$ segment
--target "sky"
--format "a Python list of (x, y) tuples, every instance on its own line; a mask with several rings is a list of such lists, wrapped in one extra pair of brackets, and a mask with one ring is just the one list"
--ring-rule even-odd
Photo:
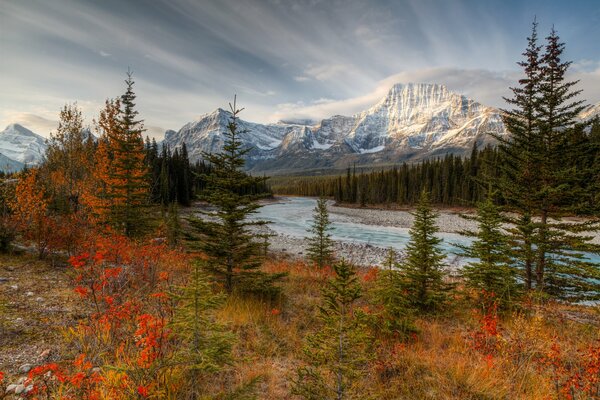
[(539, 34), (543, 40), (553, 25), (566, 45), (564, 59), (572, 62), (568, 78), (580, 80), (581, 97), (591, 104), (600, 103), (600, 1), (504, 0), (120, 0), (0, 0), (0, 128), (17, 122), (46, 137), (55, 128), (62, 105), (76, 102), (83, 112), (87, 124), (92, 124), (105, 100), (123, 94), (127, 69), (133, 70), (138, 109), (150, 136), (160, 139), (165, 130), (178, 128), (220, 107), (225, 109), (235, 94), (244, 110), (240, 117), (253, 122), (306, 119), (317, 120), (337, 114), (352, 115), (377, 103), (394, 83), (439, 83), (486, 105), (504, 107), (503, 97), (521, 76), (518, 66), (534, 16), (539, 23)]

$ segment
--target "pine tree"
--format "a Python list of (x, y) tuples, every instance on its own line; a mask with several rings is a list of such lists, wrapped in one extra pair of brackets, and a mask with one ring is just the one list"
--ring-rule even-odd
[(375, 302), (383, 307), (383, 311), (379, 319), (381, 323), (379, 327), (384, 334), (399, 338), (404, 338), (411, 333), (418, 331), (413, 322), (414, 310), (407, 296), (405, 283), (397, 259), (397, 255), (394, 250), (390, 248), (386, 259), (382, 269), (378, 273), (373, 295)]
[[(573, 100), (582, 90), (572, 90), (577, 81), (565, 81), (565, 75), (571, 63), (561, 60), (564, 45), (553, 28), (547, 39), (547, 44), (542, 59), (542, 70), (540, 88), (539, 122), (540, 130), (540, 161), (536, 167), (540, 175), (540, 188), (536, 195), (540, 220), (536, 224), (537, 231), (536, 242), (536, 286), (538, 290), (562, 296), (574, 291), (584, 296), (591, 295), (581, 285), (586, 286), (585, 281), (600, 276), (600, 272), (590, 274), (589, 266), (579, 261), (570, 261), (569, 251), (575, 249), (590, 249), (587, 239), (577, 234), (584, 230), (582, 224), (565, 224), (560, 222), (561, 207), (565, 203), (572, 203), (575, 194), (576, 182), (579, 172), (573, 163), (565, 162), (573, 153), (569, 141), (569, 130), (577, 129), (576, 117), (584, 108), (582, 100)], [(573, 279), (568, 278), (568, 271), (576, 273)], [(588, 229), (597, 229), (597, 226), (586, 224)], [(555, 221), (549, 221), (553, 216)]]
[(308, 231), (313, 235), (308, 239), (309, 243), (307, 251), (309, 259), (315, 263), (320, 268), (322, 268), (333, 260), (333, 243), (330, 232), (331, 228), (329, 218), (329, 214), (327, 208), (327, 201), (324, 197), (320, 197), (314, 210), (312, 226)]
[(541, 76), (541, 59), (540, 52), (542, 47), (538, 45), (537, 30), (537, 21), (533, 20), (531, 36), (527, 39), (528, 45), (523, 55), (525, 59), (517, 64), (523, 68), (524, 77), (518, 81), (520, 86), (512, 88), (513, 96), (504, 100), (514, 108), (507, 110), (503, 110), (503, 121), (510, 135), (506, 136), (494, 135), (499, 142), (499, 148), (503, 160), (498, 165), (502, 172), (501, 179), (495, 180), (488, 178), (488, 182), (495, 182), (499, 193), (503, 195), (506, 203), (511, 207), (519, 210), (523, 217), (510, 220), (515, 226), (514, 233), (518, 233), (513, 239), (515, 243), (522, 251), (516, 254), (525, 271), (525, 284), (527, 289), (532, 289), (533, 265), (533, 240), (534, 231), (531, 220), (535, 207), (535, 201), (534, 194), (541, 183), (536, 165), (540, 162), (539, 147), (539, 126), (538, 122), (539, 106), (539, 95)]
[(360, 398), (354, 390), (353, 385), (357, 378), (361, 376), (369, 359), (369, 349), (371, 345), (371, 338), (366, 334), (367, 330), (364, 314), (354, 308), (355, 302), (361, 298), (361, 289), (355, 271), (351, 265), (343, 260), (333, 266), (335, 275), (322, 290), (323, 305), (319, 307), (320, 318), (323, 324), (317, 333), (308, 336), (304, 352), (308, 365), (298, 369), (292, 392), (306, 399), (322, 400), (331, 399), (345, 399)]
[(226, 292), (231, 295), (236, 287), (241, 291), (273, 295), (278, 291), (274, 284), (283, 274), (269, 274), (259, 271), (262, 262), (261, 245), (256, 236), (249, 228), (262, 226), (266, 222), (248, 219), (260, 206), (257, 201), (258, 195), (244, 193), (246, 189), (265, 180), (247, 175), (242, 169), (245, 163), (244, 157), (251, 149), (244, 149), (239, 137), (243, 132), (239, 131), (238, 116), (242, 109), (237, 109), (235, 100), (230, 106), (232, 114), (225, 136), (225, 141), (222, 152), (218, 154), (203, 154), (212, 166), (212, 172), (204, 176), (207, 186), (202, 198), (215, 208), (214, 212), (206, 212), (208, 219), (191, 219), (190, 223), (194, 230), (192, 237), (198, 240), (199, 247), (208, 257), (208, 268), (223, 285)]
[(495, 302), (499, 308), (507, 309), (515, 299), (517, 293), (516, 270), (511, 266), (510, 247), (505, 234), (502, 230), (502, 220), (498, 207), (494, 204), (490, 193), (484, 202), (479, 203), (476, 216), (462, 216), (465, 218), (476, 222), (478, 226), (477, 231), (462, 230), (461, 234), (474, 239), (469, 246), (459, 246), (463, 250), (459, 255), (476, 260), (465, 265), (462, 272), (467, 287), (475, 290), (483, 309), (488, 309)]
[(404, 277), (409, 300), (414, 307), (423, 312), (432, 312), (440, 309), (445, 303), (449, 287), (444, 281), (445, 274), (443, 261), (445, 257), (439, 247), (442, 240), (434, 235), (439, 231), (436, 225), (437, 214), (433, 210), (431, 206), (428, 193), (423, 191), (416, 209), (413, 215), (415, 219), (413, 225), (409, 231), (410, 239), (406, 249), (407, 254), (406, 259), (400, 266)]
[(125, 235), (131, 236), (142, 231), (146, 219), (143, 211), (149, 200), (148, 173), (147, 167), (144, 161), (145, 156), (143, 139), (142, 135), (144, 131), (143, 122), (136, 119), (138, 114), (135, 108), (135, 100), (136, 96), (133, 90), (134, 83), (131, 72), (127, 72), (126, 91), (120, 98), (121, 111), (117, 116), (117, 130), (109, 132), (113, 160), (110, 182), (112, 189), (113, 205), (112, 216), (115, 227), (122, 229)]
[(146, 154), (142, 134), (144, 130), (142, 121), (136, 120), (138, 113), (135, 109), (135, 95), (133, 91), (134, 83), (131, 72), (128, 72), (128, 78), (125, 82), (127, 87), (125, 93), (117, 100), (107, 100), (105, 107), (101, 112), (98, 122), (98, 128), (100, 135), (98, 146), (95, 156), (95, 168), (89, 186), (90, 193), (87, 197), (87, 202), (91, 207), (99, 222), (107, 223), (128, 236), (133, 236), (142, 232), (146, 226), (146, 210), (150, 197), (149, 176), (146, 161)]
[(211, 374), (219, 371), (232, 360), (231, 353), (234, 337), (226, 328), (217, 322), (214, 315), (215, 309), (222, 304), (223, 296), (213, 294), (211, 286), (204, 275), (200, 266), (197, 262), (193, 267), (188, 285), (181, 288), (173, 297), (177, 304), (172, 323), (173, 329), (182, 343), (176, 355), (176, 362), (182, 364), (187, 372), (187, 378), (190, 382), (190, 392), (186, 398), (195, 399), (205, 398), (207, 387), (207, 379)]
[(518, 213), (518, 217), (508, 220), (514, 226), (509, 230), (516, 263), (525, 267), (525, 285), (527, 289), (535, 288), (538, 292), (573, 299), (597, 297), (594, 292), (594, 284), (600, 272), (572, 250), (597, 251), (597, 246), (592, 246), (582, 232), (596, 230), (597, 226), (592, 223), (563, 223), (560, 219), (565, 211), (571, 210), (586, 197), (582, 193), (585, 170), (579, 167), (581, 154), (573, 139), (581, 128), (577, 123), (576, 116), (583, 110), (582, 101), (573, 100), (581, 92), (572, 88), (577, 82), (565, 82), (565, 74), (570, 64), (561, 60), (564, 47), (554, 29), (547, 38), (544, 54), (540, 54), (541, 47), (536, 44), (536, 22), (525, 55), (527, 60), (520, 64), (525, 69), (525, 78), (520, 81), (521, 87), (513, 90), (514, 98), (507, 100), (516, 107), (505, 113), (505, 122), (510, 134), (508, 139), (501, 139), (500, 148), (503, 160), (498, 165), (504, 177), (498, 187), (510, 208)]

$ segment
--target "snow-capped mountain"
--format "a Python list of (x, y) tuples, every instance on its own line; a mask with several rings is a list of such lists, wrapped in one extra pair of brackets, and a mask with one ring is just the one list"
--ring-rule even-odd
[(22, 170), (24, 166), (25, 165), (17, 161), (15, 161), (0, 153), (0, 171), (7, 172), (14, 172)]
[(598, 104), (588, 106), (586, 109), (585, 109), (579, 114), (579, 118), (585, 121), (590, 120), (596, 117), (600, 117), (600, 103), (596, 103)]
[[(353, 116), (334, 116), (314, 125), (305, 125), (281, 122), (276, 124), (258, 124), (240, 121), (240, 129), (247, 131), (240, 135), (241, 140), (253, 150), (248, 154), (247, 165), (254, 170), (287, 171), (301, 169), (336, 167), (345, 167), (350, 162), (361, 164), (395, 163), (410, 159), (419, 159), (432, 155), (450, 152), (463, 154), (467, 152), (476, 140), (481, 143), (492, 140), (488, 132), (504, 134), (505, 130), (498, 110), (484, 106), (459, 94), (451, 92), (443, 85), (433, 84), (398, 84), (393, 86), (385, 97), (371, 108)], [(231, 114), (225, 110), (219, 109), (181, 128), (178, 132), (171, 131), (166, 134), (164, 142), (173, 147), (186, 143), (190, 157), (194, 160), (201, 158), (203, 152), (218, 152), (223, 145), (223, 135)]]
[(46, 140), (41, 136), (18, 124), (10, 124), (0, 134), (0, 153), (12, 160), (24, 164), (33, 165), (39, 163), (43, 157), (47, 148)]

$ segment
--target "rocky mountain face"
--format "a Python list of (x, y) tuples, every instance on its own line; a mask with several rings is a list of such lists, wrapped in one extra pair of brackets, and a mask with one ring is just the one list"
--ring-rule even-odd
[[(469, 151), (476, 140), (480, 145), (493, 140), (488, 132), (504, 134), (505, 130), (497, 109), (484, 106), (459, 94), (451, 92), (443, 85), (433, 84), (398, 84), (393, 86), (385, 97), (371, 108), (353, 116), (334, 116), (311, 126), (282, 122), (275, 124), (258, 124), (240, 121), (240, 127), (247, 132), (241, 134), (241, 140), (253, 150), (248, 154), (247, 165), (253, 171), (268, 171), (272, 173), (286, 173), (301, 170), (329, 168), (343, 168), (353, 163), (366, 165), (391, 164), (409, 160), (416, 160), (440, 154), (451, 153), (463, 154)], [(203, 116), (197, 121), (187, 124), (177, 132), (167, 131), (164, 142), (172, 147), (186, 143), (192, 160), (200, 159), (203, 152), (219, 151), (223, 142), (223, 133), (231, 115), (226, 111), (219, 109), (214, 112)]]
[[(499, 110), (485, 106), (460, 94), (449, 91), (445, 86), (437, 84), (397, 84), (392, 87), (384, 98), (367, 110), (352, 116), (336, 115), (316, 123), (309, 121), (260, 124), (239, 120), (240, 140), (251, 149), (247, 156), (247, 168), (256, 173), (282, 174), (333, 169), (343, 169), (351, 165), (378, 166), (397, 164), (406, 161), (416, 161), (449, 153), (467, 155), (475, 142), (479, 146), (495, 142), (490, 133), (506, 135)], [(212, 153), (221, 151), (231, 114), (221, 108), (202, 116), (196, 121), (188, 123), (178, 131), (167, 130), (162, 144), (175, 149), (185, 143), (192, 161), (200, 160), (204, 152)], [(12, 124), (0, 133), (0, 170), (19, 169), (25, 164), (33, 165), (41, 160), (47, 148), (44, 138), (17, 124)], [(582, 120), (588, 120), (600, 114), (600, 103), (589, 107), (579, 115)]]
[[(22, 164), (35, 165), (41, 161), (47, 148), (46, 140), (28, 129), (18, 124), (11, 124), (4, 129), (0, 134), (0, 154), (12, 161)], [(2, 160), (0, 160), (0, 168), (4, 169)]]

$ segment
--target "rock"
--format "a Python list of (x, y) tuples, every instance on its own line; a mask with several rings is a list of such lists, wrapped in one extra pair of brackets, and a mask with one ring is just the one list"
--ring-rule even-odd
[(6, 393), (14, 392), (18, 385), (16, 384), (11, 384), (6, 387)]
[(1, 277), (0, 278), (0, 283), (7, 282), (9, 281), (9, 278)]
[(19, 372), (22, 373), (27, 373), (31, 370), (32, 366), (31, 364), (24, 364), (19, 367)]
[(38, 302), (42, 302), (45, 300), (41, 297), (37, 297), (35, 300)]
[(24, 294), (29, 297), (30, 297), (34, 295), (34, 293), (30, 291), (29, 291)]
[(24, 393), (27, 393), (33, 390), (34, 386), (35, 385), (31, 384), (26, 387), (25, 388)]
[(24, 392), (25, 390), (25, 386), (22, 384), (20, 384), (16, 386), (14, 390), (14, 393), (18, 395)]
[(46, 349), (40, 353), (38, 357), (40, 361), (44, 361), (48, 359), (51, 353), (51, 349)]
[(18, 288), (18, 285), (11, 285), (10, 288), (14, 290), (18, 290), (19, 286)]

